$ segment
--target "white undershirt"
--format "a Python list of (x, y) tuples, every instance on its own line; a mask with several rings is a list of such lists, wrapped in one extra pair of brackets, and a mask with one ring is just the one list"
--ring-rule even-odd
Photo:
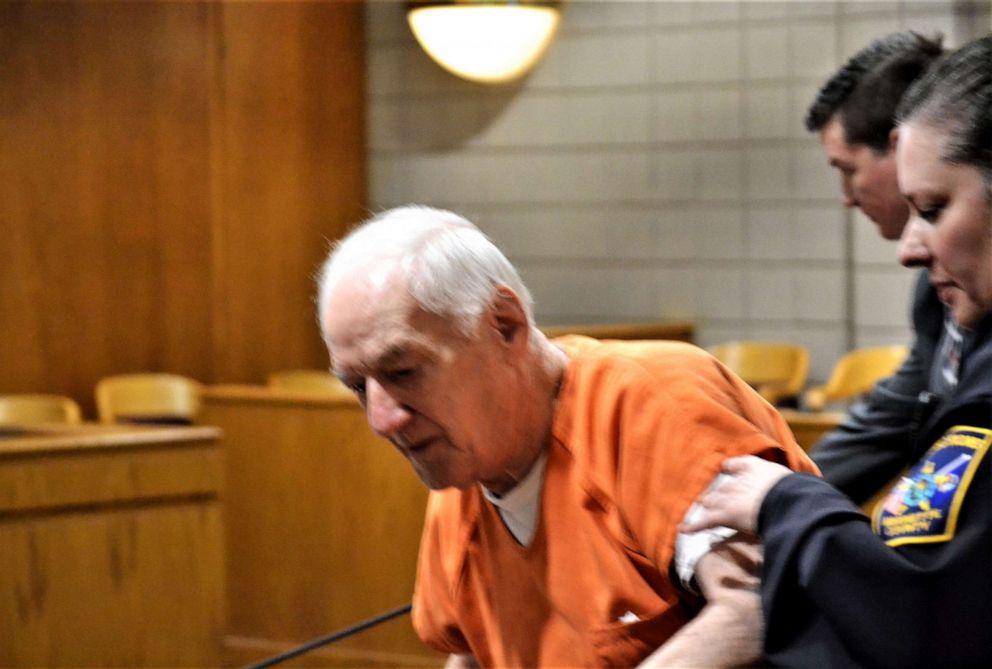
[(547, 458), (547, 451), (543, 451), (526, 476), (511, 489), (502, 495), (497, 494), (481, 485), (485, 498), (495, 506), (508, 529), (517, 541), (524, 546), (529, 546), (535, 534), (544, 474)]
[[(529, 546), (533, 540), (536, 529), (547, 456), (546, 450), (541, 455), (524, 478), (514, 487), (500, 496), (481, 485), (484, 497), (495, 506), (506, 527), (521, 545)], [(678, 533), (674, 560), (676, 571), (684, 586), (693, 590), (692, 581), (696, 564), (701, 557), (710, 551), (711, 547), (736, 533), (732, 529), (719, 527), (689, 534)], [(685, 515), (686, 520), (699, 511), (697, 504), (693, 504)], [(721, 473), (710, 486), (717, 487), (727, 477)]]

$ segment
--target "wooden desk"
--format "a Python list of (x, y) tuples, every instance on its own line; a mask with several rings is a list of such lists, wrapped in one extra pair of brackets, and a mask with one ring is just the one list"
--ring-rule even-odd
[(578, 334), (600, 339), (643, 340), (657, 339), (693, 342), (694, 334), (694, 324), (688, 321), (661, 321), (651, 322), (581, 325), (556, 325), (541, 327), (542, 331), (549, 337), (555, 337), (567, 334)]
[(218, 500), (223, 470), (216, 429), (79, 425), (0, 429), (0, 666), (44, 667), (69, 666), (208, 666), (218, 664), (224, 617), (221, 514)]
[[(201, 421), (222, 427), (227, 465), (226, 519), (227, 563), (230, 621), (225, 641), (226, 661), (231, 664), (251, 663), (410, 601), (427, 492), (402, 456), (368, 429), (363, 411), (353, 397), (250, 386), (212, 386), (204, 391)], [(298, 663), (325, 666), (441, 666), (443, 658), (426, 648), (414, 634), (407, 615), (301, 658)]]
[(846, 415), (844, 412), (804, 412), (791, 409), (779, 409), (780, 412), (786, 420), (792, 430), (797, 442), (805, 451), (809, 452), (820, 438), (826, 433), (836, 428), (842, 421)]

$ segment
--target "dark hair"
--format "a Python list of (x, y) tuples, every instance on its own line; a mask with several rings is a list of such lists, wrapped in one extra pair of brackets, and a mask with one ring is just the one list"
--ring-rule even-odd
[(850, 144), (865, 144), (880, 153), (888, 149), (889, 135), (895, 124), (895, 112), (904, 93), (943, 52), (941, 45), (942, 37), (938, 34), (931, 40), (913, 32), (896, 32), (875, 40), (856, 54), (823, 85), (809, 109), (805, 121), (808, 130), (817, 131), (827, 124), (834, 115), (838, 115), (844, 130), (845, 141)]
[(899, 123), (912, 122), (939, 128), (948, 133), (941, 158), (949, 162), (971, 165), (980, 170), (987, 184), (992, 191), (992, 33), (969, 43), (942, 59), (908, 91), (898, 109), (897, 116)]

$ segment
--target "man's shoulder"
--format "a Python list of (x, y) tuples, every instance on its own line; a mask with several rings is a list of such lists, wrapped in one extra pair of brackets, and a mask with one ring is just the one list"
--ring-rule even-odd
[(637, 375), (682, 374), (687, 369), (696, 369), (714, 365), (712, 356), (701, 348), (689, 343), (671, 340), (597, 340), (575, 335), (569, 335), (555, 340), (569, 355), (569, 366), (587, 373), (593, 373), (605, 371)]

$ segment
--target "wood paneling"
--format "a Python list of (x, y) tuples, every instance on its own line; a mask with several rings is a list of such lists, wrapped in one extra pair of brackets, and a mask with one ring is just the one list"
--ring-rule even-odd
[(7, 436), (0, 441), (0, 635), (0, 666), (57, 667), (217, 666), (221, 660), (220, 640), (224, 624), (224, 602), (221, 511), (218, 501), (222, 470), (215, 428), (99, 428), (61, 427), (58, 434)]
[(215, 379), (229, 381), (263, 381), (270, 370), (300, 367), (326, 367), (327, 359), (315, 324), (312, 276), (327, 252), (327, 241), (364, 216), (364, 64), (360, 5), (353, 3), (262, 3), (221, 5), (216, 29), (223, 52), (218, 55), (213, 104), (215, 161), (214, 184), (215, 259)]
[[(230, 624), (227, 644), (230, 662), (254, 661), (408, 602), (412, 596), (416, 559), (427, 493), (403, 457), (369, 430), (362, 410), (353, 398), (288, 392), (261, 387), (215, 386), (205, 390), (202, 422), (222, 427), (227, 466), (226, 511)], [(440, 665), (441, 658), (422, 645), (413, 632), (408, 615), (341, 642), (300, 662), (320, 665), (387, 666)]]
[(109, 3), (35, 3), (0, 5), (0, 43), (6, 43), (13, 66), (0, 75), (0, 100), (5, 100), (0, 147), (0, 211), (4, 242), (0, 247), (0, 384), (8, 392), (49, 390), (70, 395), (90, 407), (93, 383), (102, 374), (128, 369), (167, 368), (192, 374), (209, 369), (209, 225), (208, 158), (207, 51), (204, 10), (193, 5)]
[(101, 376), (132, 371), (170, 371), (206, 381), (261, 381), (272, 368), (325, 366), (325, 355), (313, 324), (311, 276), (330, 239), (364, 215), (365, 179), (361, 5), (354, 3), (180, 3), (152, 0), (137, 2), (0, 3), (0, 345), (0, 392), (53, 392), (70, 395), (92, 416), (92, 387)]

